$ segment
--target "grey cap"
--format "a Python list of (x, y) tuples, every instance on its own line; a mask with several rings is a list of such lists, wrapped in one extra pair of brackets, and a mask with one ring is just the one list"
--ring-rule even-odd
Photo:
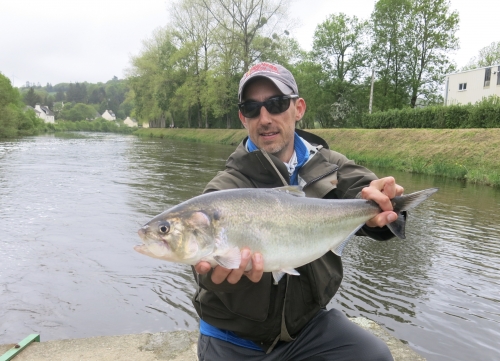
[(263, 77), (272, 81), (284, 95), (297, 94), (298, 96), (298, 88), (295, 80), (291, 72), (284, 67), (278, 64), (274, 64), (265, 62), (261, 62), (251, 67), (243, 76), (239, 83), (238, 98), (241, 103), (245, 85), (246, 86), (250, 80), (259, 77)]

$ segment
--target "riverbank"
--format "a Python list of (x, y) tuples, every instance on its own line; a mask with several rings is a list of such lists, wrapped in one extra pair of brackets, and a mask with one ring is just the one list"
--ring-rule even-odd
[[(488, 129), (317, 129), (309, 131), (320, 136), (326, 140), (332, 149), (344, 154), (358, 163), (368, 166), (374, 166), (393, 169), (401, 171), (439, 176), (462, 180), (471, 183), (500, 187), (500, 128)], [(143, 137), (155, 137), (209, 143), (215, 143), (237, 145), (246, 135), (246, 129), (191, 129), (149, 128), (137, 130), (134, 134)]]
[[(152, 334), (148, 333), (132, 335), (106, 336), (78, 339), (48, 341), (31, 343), (27, 348), (14, 357), (13, 361), (65, 361), (69, 360), (92, 361), (155, 361), (159, 360), (168, 361), (197, 361), (197, 345), (198, 331), (175, 331), (169, 332)], [(413, 351), (410, 347), (391, 335), (383, 328), (373, 321), (362, 317), (350, 319), (363, 328), (372, 333), (387, 344), (393, 356), (395, 361), (425, 361), (425, 359)], [(15, 345), (0, 345), (0, 356), (9, 350)]]

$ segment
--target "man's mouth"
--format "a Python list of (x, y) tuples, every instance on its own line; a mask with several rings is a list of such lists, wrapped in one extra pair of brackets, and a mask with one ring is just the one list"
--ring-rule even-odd
[(260, 136), (265, 137), (270, 137), (274, 136), (278, 134), (278, 132), (262, 132), (261, 131)]

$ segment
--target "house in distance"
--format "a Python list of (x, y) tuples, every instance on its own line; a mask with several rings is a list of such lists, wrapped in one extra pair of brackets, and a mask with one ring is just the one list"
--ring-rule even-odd
[(447, 74), (445, 84), (444, 105), (465, 104), (469, 103), (473, 104), (485, 98), (496, 95), (500, 97), (500, 65), (486, 67), (468, 70), (450, 74)]
[(102, 114), (102, 118), (106, 119), (104, 120), (112, 121), (116, 120), (116, 117), (112, 110), (104, 110), (106, 111)]

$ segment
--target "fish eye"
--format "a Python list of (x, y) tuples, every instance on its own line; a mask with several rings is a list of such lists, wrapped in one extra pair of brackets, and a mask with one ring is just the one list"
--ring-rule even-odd
[(163, 222), (159, 224), (159, 231), (164, 234), (168, 233), (170, 230), (170, 223), (168, 222)]

